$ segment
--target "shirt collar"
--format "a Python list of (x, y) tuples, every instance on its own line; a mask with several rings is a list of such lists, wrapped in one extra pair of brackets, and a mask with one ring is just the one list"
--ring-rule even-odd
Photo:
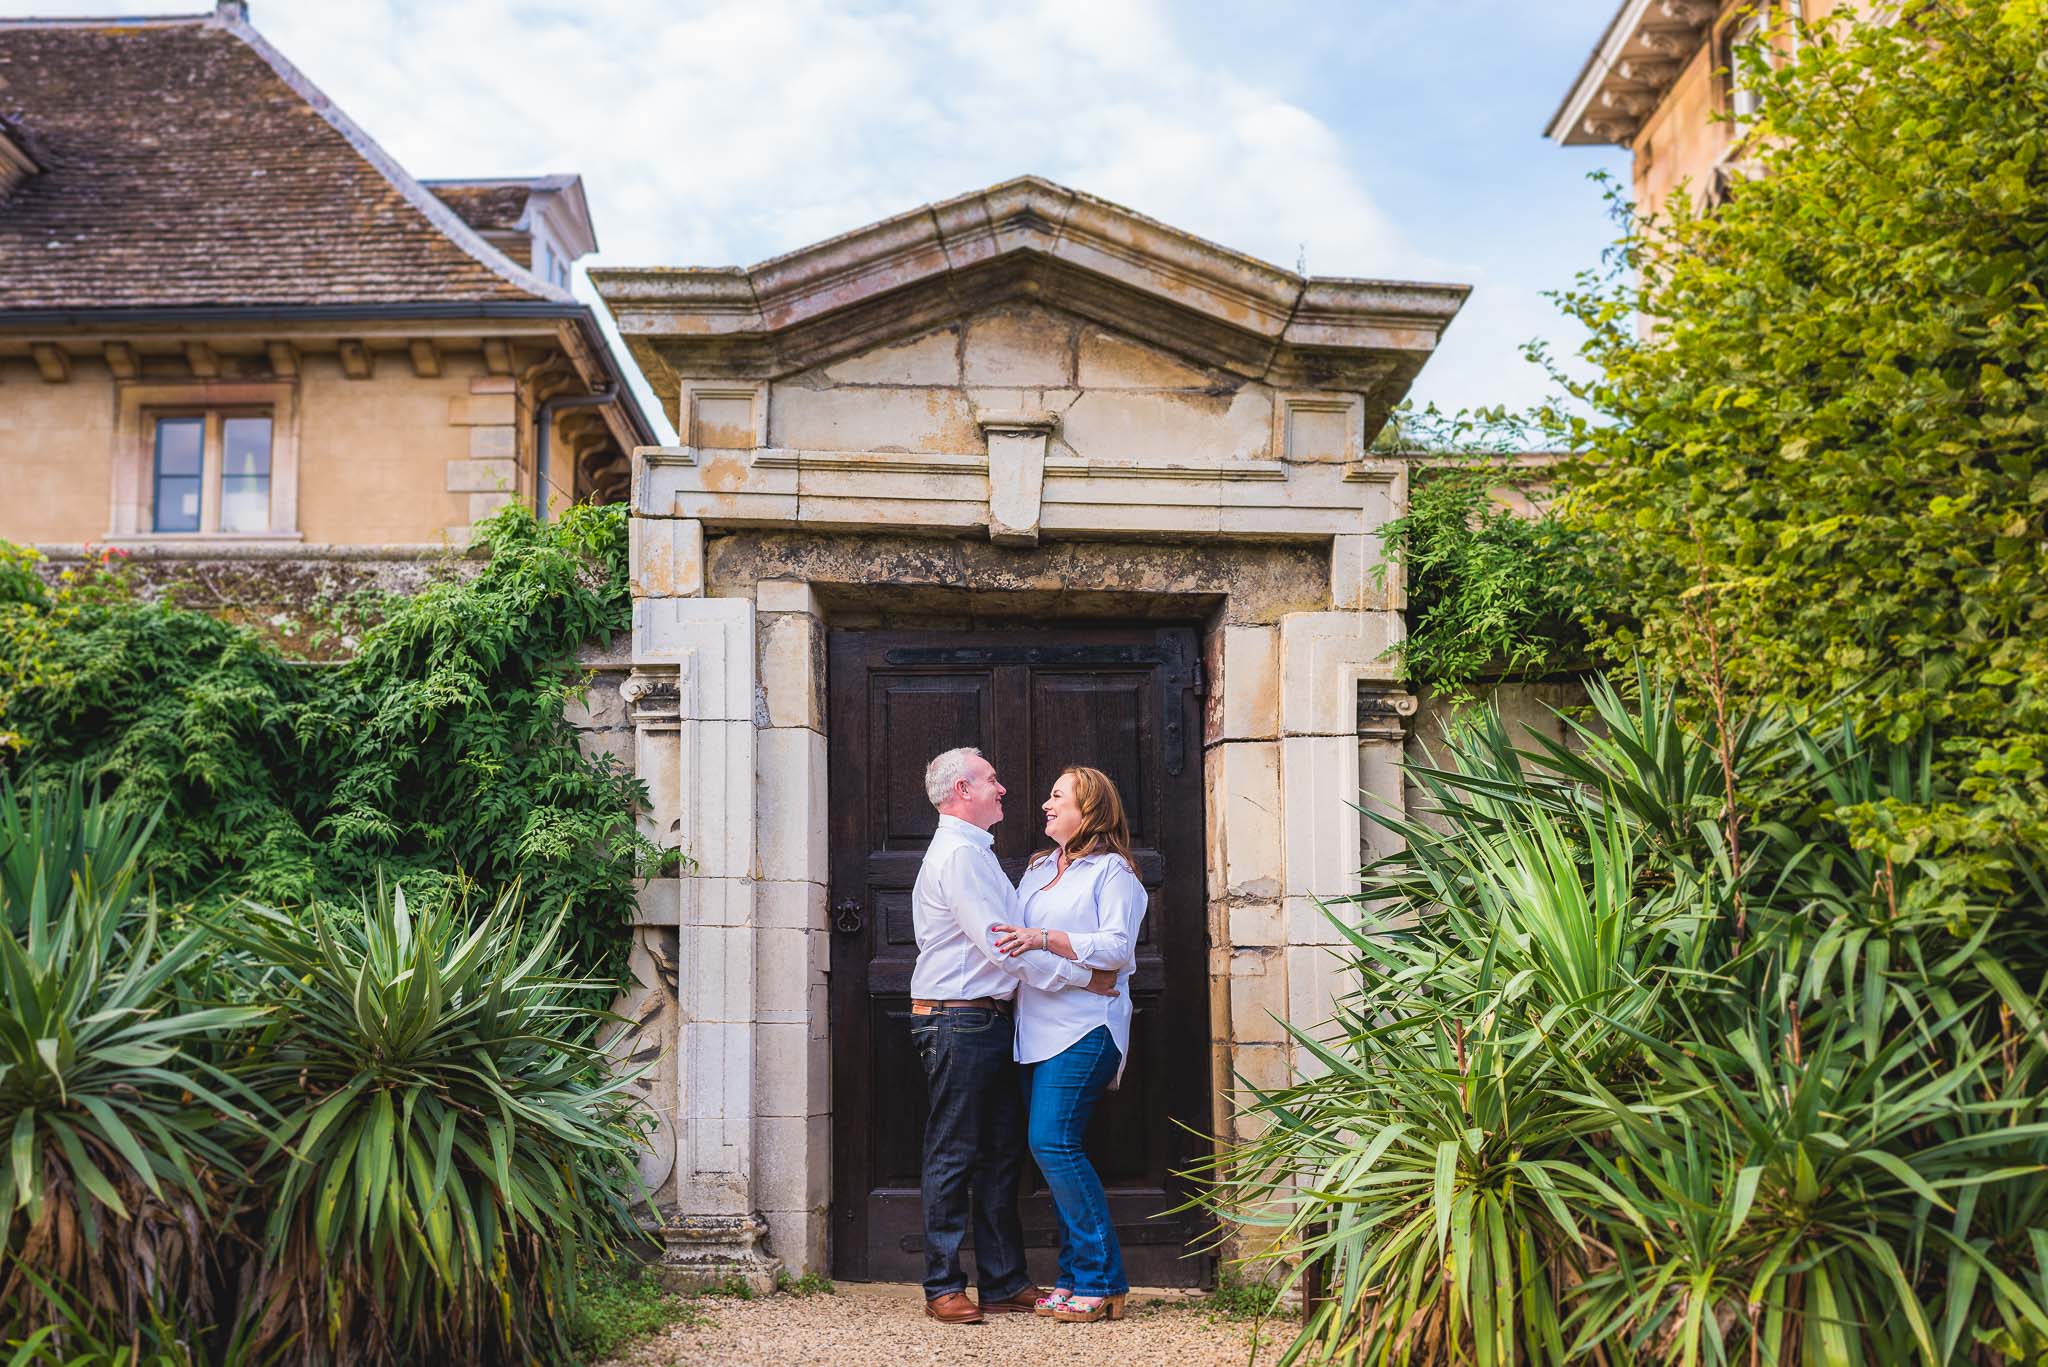
[(938, 830), (949, 831), (984, 848), (993, 848), (993, 834), (962, 819), (943, 813), (939, 815)]

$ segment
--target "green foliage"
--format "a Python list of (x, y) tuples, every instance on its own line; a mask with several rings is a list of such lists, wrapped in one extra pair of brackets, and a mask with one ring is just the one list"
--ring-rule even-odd
[(135, 859), (153, 823), (84, 804), (79, 784), (25, 801), (0, 776), (0, 1139), (7, 1147), (0, 1173), (0, 1217), (7, 1221), (0, 1249), (0, 1322), (54, 1317), (46, 1288), (65, 1287), (84, 1313), (135, 1320), (164, 1313), (203, 1321), (211, 1315), (214, 1250), (208, 1231), (224, 1200), (210, 1175), (236, 1167), (231, 1146), (251, 1134), (248, 1089), (213, 1062), (215, 1037), (263, 1014), (255, 1008), (198, 1004), (188, 998), (185, 980), (208, 945), (196, 930), (162, 944), (155, 903), (137, 898)]
[(1319, 1075), (1253, 1099), (1263, 1136), (1217, 1159), (1209, 1200), (1219, 1212), (1323, 1261), (1331, 1290), (1288, 1354), (1354, 1362), (1859, 1364), (2037, 1362), (2048, 1342), (2048, 882), (2029, 851), (1997, 852), (2026, 875), (2014, 895), (1961, 905), (1936, 873), (1851, 844), (1835, 813), (1921, 794), (1931, 781), (1932, 747), (1861, 742), (1849, 726), (1798, 726), (1778, 712), (1722, 731), (1691, 722), (1673, 691), (1640, 680), (1634, 702), (1596, 683), (1593, 722), (1531, 754), (1516, 749), (1490, 710), (1447, 746), (1447, 768), (1413, 771), (1430, 796), (1430, 820), (1388, 820), (1407, 847), (1368, 869), (1358, 907), (1334, 917), (1356, 992), (1327, 1027), (1289, 1026)]
[[(561, 709), (581, 688), (572, 659), (577, 645), (627, 628), (626, 526), (621, 508), (578, 507), (546, 527), (513, 506), (480, 529), (488, 559), (475, 577), (448, 576), (414, 597), (391, 599), (353, 657), (334, 666), (293, 662), (252, 631), (168, 604), (135, 601), (116, 572), (90, 573), (47, 594), (0, 569), (0, 728), (13, 728), (15, 770), (33, 780), (81, 767), (127, 811), (164, 811), (145, 866), (167, 898), (220, 906), (232, 892), (288, 907), (341, 898), (385, 875), (405, 881), (417, 902), (523, 885), (537, 906), (570, 908), (564, 936), (580, 972), (612, 980), (622, 975), (636, 866), (656, 854), (633, 825), (642, 787), (614, 763), (582, 756)], [(26, 563), (10, 550), (0, 567)]]
[(676, 1325), (693, 1326), (707, 1322), (707, 1317), (685, 1297), (667, 1291), (634, 1260), (588, 1263), (579, 1274), (579, 1298), (569, 1335), (582, 1362), (607, 1360), (633, 1340), (655, 1334)]
[(409, 909), (403, 892), (382, 887), (357, 917), (291, 916), (254, 905), (216, 925), (219, 936), (247, 956), (255, 997), (273, 1006), (267, 1024), (249, 1041), (250, 1072), (281, 1114), (254, 1169), (264, 1192), (264, 1264), (256, 1292), (265, 1344), (309, 1344), (344, 1361), (418, 1362), (467, 1353), (490, 1361), (565, 1357), (578, 1256), (630, 1228), (635, 1128), (622, 1080), (608, 1077), (594, 1034), (611, 1017), (571, 1002), (577, 983), (552, 976), (558, 918), (522, 956), (515, 893), (473, 922), (450, 900)]
[(1381, 531), (1390, 558), (1377, 569), (1383, 583), (1390, 566), (1398, 563), (1407, 581), (1409, 632), (1395, 648), (1406, 680), (1453, 697), (1467, 696), (1474, 681), (1491, 676), (1542, 677), (1570, 666), (1584, 651), (1573, 536), (1551, 516), (1533, 516), (1497, 499), (1497, 492), (1543, 475), (1499, 460), (1447, 459), (1414, 466), (1408, 510)]
[(594, 1037), (616, 1019), (587, 1005), (589, 983), (555, 975), (560, 917), (529, 938), (510, 895), (473, 921), (452, 898), (411, 910), (395, 889), (338, 916), (319, 906), (295, 916), (248, 904), (162, 938), (154, 899), (140, 896), (136, 858), (153, 821), (82, 799), (82, 785), (26, 797), (0, 782), (0, 1336), (23, 1361), (191, 1361), (487, 1363), (570, 1360), (578, 1260), (606, 1256), (638, 1227), (629, 1208), (640, 1128)]
[(1209, 1298), (1209, 1307), (1222, 1319), (1260, 1321), (1274, 1315), (1282, 1290), (1278, 1277), (1270, 1276), (1262, 1280), (1248, 1279), (1238, 1267), (1227, 1265), (1220, 1270), (1216, 1288)]
[(785, 1270), (777, 1272), (776, 1287), (777, 1292), (800, 1297), (835, 1294), (834, 1284), (829, 1278), (815, 1271), (804, 1272), (801, 1276), (793, 1277)]
[(1842, 810), (1860, 840), (1900, 864), (1942, 853), (1955, 880), (1993, 894), (2021, 877), (2016, 864), (1992, 853), (2048, 840), (2048, 474), (2041, 455), (2048, 415), (2048, 11), (2036, 0), (1916, 0), (1897, 23), (1834, 26), (1799, 41), (1797, 61), (1747, 72), (1764, 103), (1740, 155), (1760, 169), (1709, 214), (1675, 195), (1667, 218), (1634, 228), (1611, 278), (1587, 277), (1563, 304), (1589, 330), (1598, 379), (1562, 382), (1593, 416), (1570, 425), (1564, 518), (1583, 533), (1589, 590), (1602, 615), (1601, 645), (1619, 660), (1636, 654), (1693, 683), (1702, 706), (1781, 701), (1802, 712), (1851, 694), (1860, 726), (1893, 741), (1932, 736), (1937, 765), (1929, 787)]

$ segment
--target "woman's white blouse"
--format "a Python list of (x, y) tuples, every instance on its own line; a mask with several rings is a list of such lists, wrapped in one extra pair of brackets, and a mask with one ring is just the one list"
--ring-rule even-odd
[(1128, 1057), (1132, 1007), (1129, 984), (1140, 928), (1147, 906), (1147, 892), (1127, 863), (1117, 854), (1098, 854), (1074, 861), (1055, 885), (1056, 855), (1028, 866), (1018, 888), (1018, 913), (1023, 925), (1067, 931), (1079, 964), (1090, 969), (1118, 969), (1117, 994), (1112, 998), (1080, 990), (1043, 990), (1025, 982), (1018, 987), (1015, 1039), (1017, 1061), (1031, 1064), (1057, 1055), (1099, 1026), (1107, 1026), (1121, 1056)]

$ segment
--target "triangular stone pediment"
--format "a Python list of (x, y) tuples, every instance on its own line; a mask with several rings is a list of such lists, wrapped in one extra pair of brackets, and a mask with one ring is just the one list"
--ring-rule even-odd
[(682, 382), (717, 379), (774, 380), (844, 364), (906, 364), (935, 333), (1027, 304), (1098, 326), (1115, 338), (1186, 366), (1284, 385), (1342, 389), (1364, 394), (1369, 408), (1384, 412), (1405, 390), (1469, 292), (1466, 286), (1302, 276), (1202, 239), (1103, 200), (1031, 176), (909, 212), (746, 269), (593, 269), (591, 278), (657, 393), (673, 398)]

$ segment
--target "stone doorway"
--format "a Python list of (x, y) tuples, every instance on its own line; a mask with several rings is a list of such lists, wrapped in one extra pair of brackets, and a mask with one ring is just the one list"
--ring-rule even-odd
[(905, 214), (746, 270), (595, 270), (591, 276), (681, 433), (681, 445), (636, 452), (631, 530), (635, 602), (630, 700), (637, 768), (653, 800), (647, 831), (690, 857), (683, 875), (650, 883), (642, 901), (638, 1057), (656, 1061), (648, 1103), (664, 1126), (643, 1173), (667, 1217), (668, 1259), (683, 1275), (751, 1277), (847, 1265), (834, 1187), (893, 1162), (874, 1147), (903, 1141), (839, 1126), (853, 1099), (833, 1079), (838, 973), (832, 786), (850, 778), (826, 689), (831, 632), (941, 631), (959, 638), (1025, 623), (1067, 634), (1115, 621), (1195, 631), (1208, 696), (1186, 721), (1186, 774), (1199, 773), (1200, 855), (1175, 862), (1199, 873), (1201, 991), (1186, 1031), (1204, 1046), (1202, 1129), (1224, 1141), (1242, 1133), (1232, 1090), (1281, 1084), (1306, 1061), (1285, 1029), (1326, 1020), (1345, 985), (1329, 947), (1343, 938), (1316, 903), (1357, 889), (1363, 802), (1400, 810), (1401, 715), (1388, 648), (1401, 634), (1399, 575), (1375, 576), (1378, 529), (1404, 505), (1407, 468), (1369, 445), (1466, 295), (1463, 287), (1301, 277), (1073, 191), (1029, 177)]
[[(1037, 804), (1065, 763), (1087, 763), (1108, 772), (1125, 798), (1141, 877), (1152, 892), (1134, 974), (1132, 1055), (1121, 1090), (1106, 1095), (1089, 1133), (1089, 1148), (1104, 1179), (1131, 1277), (1140, 1285), (1203, 1285), (1212, 1259), (1186, 1253), (1202, 1226), (1190, 1213), (1169, 1214), (1188, 1196), (1182, 1172), (1199, 1156), (1196, 1137), (1211, 1117), (1205, 1041), (1213, 1031), (1203, 984), (1206, 945), (1203, 879), (1198, 641), (1194, 628), (1141, 626), (994, 630), (832, 631), (828, 657), (832, 947), (829, 965), (834, 1109), (833, 1276), (848, 1280), (918, 1280), (923, 1274), (919, 1185), (924, 1082), (909, 1041), (908, 981), (917, 954), (908, 898), (936, 819), (921, 787), (925, 760), (957, 744), (981, 747), (1011, 788), (995, 848), (1013, 881), (1038, 847)], [(1022, 1212), (1034, 1272), (1049, 1285), (1058, 1244), (1054, 1211), (1035, 1169), (1027, 1169)]]

